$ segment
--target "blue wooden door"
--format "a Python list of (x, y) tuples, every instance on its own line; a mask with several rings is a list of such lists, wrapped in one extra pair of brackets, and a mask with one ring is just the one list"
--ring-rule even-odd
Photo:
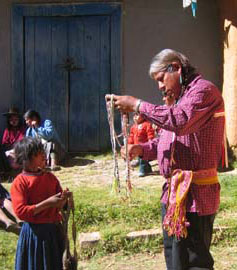
[(93, 151), (99, 151), (108, 145), (109, 139), (109, 134), (104, 97), (111, 85), (111, 67), (110, 16), (99, 16), (89, 16), (61, 17), (53, 16), (47, 17), (43, 16), (31, 17), (25, 17), (24, 38), (24, 52), (25, 108), (27, 109), (31, 108), (37, 110), (41, 114), (43, 118), (50, 118), (54, 123), (57, 131), (62, 142), (70, 152)]

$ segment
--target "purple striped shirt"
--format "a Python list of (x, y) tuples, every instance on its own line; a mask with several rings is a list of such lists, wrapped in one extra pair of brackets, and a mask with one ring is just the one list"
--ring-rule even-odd
[[(159, 137), (149, 142), (142, 144), (144, 152), (143, 159), (150, 160), (157, 159), (161, 174), (166, 178), (170, 177), (172, 170), (177, 169), (197, 171), (202, 169), (217, 168), (220, 160), (223, 148), (224, 116), (218, 117), (214, 117), (214, 113), (224, 111), (224, 103), (220, 92), (215, 85), (204, 79), (198, 74), (187, 87), (183, 95), (180, 99), (177, 104), (169, 107), (165, 105), (154, 105), (146, 102), (142, 102), (140, 108), (140, 113), (148, 120), (163, 128)], [(188, 196), (187, 205), (187, 211), (192, 212), (196, 212), (200, 215), (208, 215), (213, 214), (217, 211), (220, 201), (220, 184), (202, 185), (191, 184)], [(163, 192), (161, 201), (166, 204), (168, 197), (167, 190), (167, 182), (163, 188)], [(173, 144), (174, 152), (173, 156), (176, 164), (171, 165), (171, 150)]]

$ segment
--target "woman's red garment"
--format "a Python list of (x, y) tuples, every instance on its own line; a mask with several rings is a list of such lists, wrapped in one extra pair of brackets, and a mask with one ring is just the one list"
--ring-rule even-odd
[(3, 135), (2, 142), (3, 145), (12, 146), (15, 142), (19, 141), (24, 138), (25, 132), (25, 127), (20, 127), (22, 128), (14, 129), (10, 129), (6, 128)]

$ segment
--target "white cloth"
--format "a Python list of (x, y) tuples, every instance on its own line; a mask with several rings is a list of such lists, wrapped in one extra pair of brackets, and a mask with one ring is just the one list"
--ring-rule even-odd
[(183, 0), (183, 8), (186, 8), (191, 5), (193, 17), (196, 17), (197, 4), (197, 0)]
[(183, 8), (185, 8), (191, 5), (192, 1), (193, 0), (183, 0)]
[(197, 3), (197, 0), (183, 0), (183, 8), (186, 8), (192, 4), (192, 2), (195, 3)]
[(12, 149), (5, 152), (5, 153), (7, 157), (11, 156), (9, 157), (15, 157), (14, 149)]

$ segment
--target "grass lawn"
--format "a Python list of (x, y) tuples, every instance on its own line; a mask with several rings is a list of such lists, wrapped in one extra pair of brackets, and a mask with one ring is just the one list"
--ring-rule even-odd
[[(110, 185), (95, 185), (92, 183), (89, 185), (87, 180), (93, 175), (98, 178), (101, 174), (100, 169), (97, 163), (92, 165), (82, 167), (75, 165), (71, 167), (69, 166), (56, 174), (62, 182), (62, 186), (68, 186), (74, 193), (74, 199), (76, 208), (75, 215), (78, 233), (85, 232), (100, 231), (102, 238), (101, 244), (95, 248), (80, 252), (80, 260), (79, 269), (86, 269), (90, 270), (95, 269), (157, 269), (162, 270), (163, 268), (158, 266), (158, 260), (163, 260), (162, 249), (162, 241), (161, 236), (147, 241), (142, 240), (128, 241), (125, 236), (128, 232), (153, 228), (160, 228), (160, 209), (159, 200), (161, 189), (161, 185), (152, 183), (148, 185), (136, 185), (130, 199), (126, 199), (125, 195), (116, 196), (111, 193)], [(237, 224), (236, 220), (237, 216), (237, 175), (220, 174), (220, 180), (222, 188), (221, 195), (221, 204), (220, 209), (215, 221), (215, 231), (213, 239), (212, 252), (214, 256), (218, 270), (232, 270), (237, 269)], [(0, 269), (9, 270), (14, 268), (14, 259), (17, 241), (17, 236), (0, 230)], [(99, 163), (105, 172), (107, 162), (111, 163), (107, 157), (103, 157)], [(84, 182), (75, 180), (80, 178), (80, 173), (84, 175)], [(4, 184), (9, 190), (10, 184)], [(134, 264), (133, 267), (129, 268), (133, 260)]]

